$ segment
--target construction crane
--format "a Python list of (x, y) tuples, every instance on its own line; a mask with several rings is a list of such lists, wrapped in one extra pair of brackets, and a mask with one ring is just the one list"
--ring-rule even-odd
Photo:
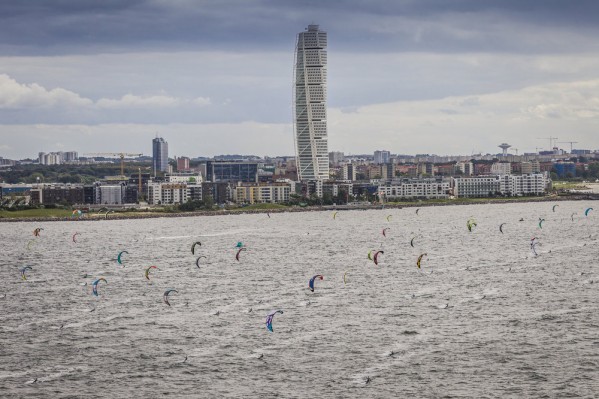
[(516, 148), (512, 148), (515, 152), (516, 157), (518, 154), (518, 149)]
[(571, 154), (572, 154), (573, 148), (573, 144), (575, 143), (579, 143), (577, 142), (572, 141), (569, 141), (565, 142), (558, 142), (561, 143), (569, 143), (571, 148), (570, 153)]
[(550, 144), (549, 149), (550, 151), (553, 150), (553, 140), (557, 140), (559, 138), (555, 137), (551, 137), (552, 136), (543, 138), (538, 138), (536, 139), (541, 139), (543, 140), (548, 139)]
[(143, 154), (131, 153), (126, 153), (121, 152), (117, 153), (91, 153), (83, 154), (84, 156), (97, 157), (109, 157), (116, 158), (116, 157), (120, 158), (121, 177), (123, 178), (125, 177), (124, 172), (124, 158), (127, 157), (136, 157), (143, 156)]

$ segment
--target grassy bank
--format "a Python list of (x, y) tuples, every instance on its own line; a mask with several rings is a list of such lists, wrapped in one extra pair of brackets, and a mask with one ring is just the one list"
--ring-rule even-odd
[[(164, 217), (185, 217), (229, 214), (279, 212), (296, 212), (335, 209), (381, 209), (381, 204), (366, 205), (354, 207), (336, 206), (326, 206), (302, 207), (268, 203), (266, 204), (254, 204), (243, 207), (185, 212), (176, 211), (171, 207), (146, 210), (125, 210), (108, 213), (108, 219), (130, 219)], [(385, 205), (393, 208), (410, 207), (442, 206), (480, 204), (554, 201), (583, 199), (582, 197), (570, 196), (545, 196), (543, 197), (472, 198), (422, 200), (418, 201), (402, 201), (385, 203)], [(38, 221), (71, 220), (72, 211), (67, 209), (34, 209), (30, 210), (12, 211), (0, 210), (0, 221)], [(92, 212), (84, 216), (83, 220), (105, 220), (105, 212)]]
[(588, 189), (588, 188), (584, 183), (573, 181), (554, 181), (552, 184), (554, 189), (561, 190), (579, 190)]
[(14, 211), (0, 210), (0, 219), (29, 218), (59, 218), (59, 219), (71, 217), (72, 211), (64, 209), (28, 209), (26, 210), (18, 210)]

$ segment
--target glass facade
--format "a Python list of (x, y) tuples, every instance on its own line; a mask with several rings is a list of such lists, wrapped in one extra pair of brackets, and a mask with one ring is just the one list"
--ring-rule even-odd
[(168, 168), (168, 143), (162, 138), (156, 137), (153, 141), (153, 166), (154, 176), (159, 171), (166, 172)]
[(213, 182), (258, 182), (258, 163), (254, 162), (220, 162), (208, 161), (206, 167), (207, 175), (207, 179)]

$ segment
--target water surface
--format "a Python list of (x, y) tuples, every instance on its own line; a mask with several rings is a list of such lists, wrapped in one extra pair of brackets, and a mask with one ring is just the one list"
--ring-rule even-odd
[[(340, 211), (334, 220), (331, 212), (317, 212), (156, 219), (0, 224), (0, 397), (157, 397), (166, 394), (176, 397), (597, 397), (599, 390), (598, 212), (584, 218), (584, 210), (596, 202), (560, 202), (554, 213), (549, 203), (422, 207), (417, 215), (413, 208), (369, 211)], [(265, 328), (266, 314), (279, 308), (285, 312), (275, 316), (273, 334)], [(369, 250), (383, 250), (378, 267), (366, 257)], [(91, 294), (91, 282), (101, 276), (109, 282), (99, 284), (97, 298)], [(325, 276), (311, 293), (308, 279), (317, 273)], [(167, 288), (175, 288), (168, 307), (161, 296)], [(18, 270), (28, 265), (34, 268), (23, 281)], [(530, 249), (530, 239), (539, 238), (536, 258)], [(474, 217), (478, 225), (469, 233), (465, 221)], [(238, 240), (247, 246), (235, 261)], [(152, 264), (158, 267), (146, 280), (144, 270)], [(117, 254), (124, 249), (123, 267), (116, 263)], [(41, 237), (33, 237), (33, 228), (42, 227)], [(419, 271), (415, 259), (426, 252)], [(203, 242), (191, 255), (192, 242)], [(197, 269), (196, 256), (204, 255)]]

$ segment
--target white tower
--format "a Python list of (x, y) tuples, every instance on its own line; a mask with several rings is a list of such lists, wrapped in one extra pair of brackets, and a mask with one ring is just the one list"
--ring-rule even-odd
[(327, 56), (326, 50), (327, 42), (327, 32), (320, 31), (318, 25), (309, 25), (306, 31), (298, 34), (295, 55), (294, 82), (294, 126), (298, 176), (300, 180), (325, 180), (329, 178), (329, 169), (326, 102)]
[(506, 143), (503, 143), (498, 146), (499, 147), (503, 150), (502, 154), (503, 156), (507, 156), (507, 150), (512, 146)]

